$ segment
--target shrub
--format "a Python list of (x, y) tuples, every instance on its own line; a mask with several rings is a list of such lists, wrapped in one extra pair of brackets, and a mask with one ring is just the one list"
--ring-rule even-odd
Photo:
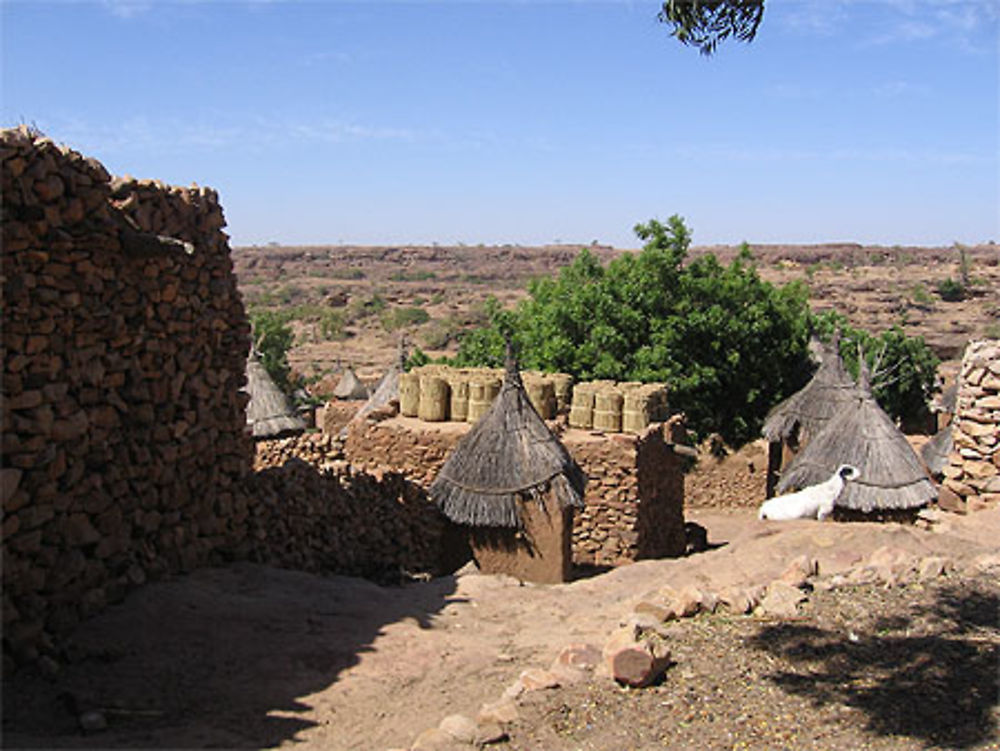
[(391, 332), (401, 328), (423, 324), (430, 320), (430, 314), (421, 308), (417, 307), (396, 307), (382, 311), (380, 318), (382, 324), (387, 331)]
[(966, 286), (961, 282), (948, 277), (937, 284), (937, 291), (942, 300), (949, 302), (957, 302), (966, 298)]

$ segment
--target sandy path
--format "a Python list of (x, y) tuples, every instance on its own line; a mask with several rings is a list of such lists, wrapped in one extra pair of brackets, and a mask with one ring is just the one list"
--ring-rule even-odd
[[(662, 587), (696, 583), (715, 590), (734, 584), (764, 584), (778, 576), (792, 558), (805, 552), (819, 560), (822, 575), (845, 570), (885, 544), (919, 555), (944, 555), (960, 562), (997, 549), (1000, 538), (1000, 509), (965, 517), (949, 516), (930, 530), (893, 524), (759, 523), (749, 510), (733, 512), (689, 511), (688, 517), (708, 527), (710, 543), (727, 543), (702, 554), (674, 560), (646, 561), (562, 586), (523, 586), (511, 579), (470, 573), (392, 589), (345, 577), (321, 577), (249, 564), (204, 570), (146, 587), (79, 629), (75, 637), (77, 661), (63, 669), (56, 683), (24, 675), (4, 692), (4, 745), (44, 747), (260, 747), (276, 745), (330, 749), (383, 749), (410, 744), (416, 734), (454, 712), (474, 715), (483, 702), (495, 700), (525, 667), (545, 667), (566, 643), (590, 642), (598, 646), (638, 600)], [(110, 729), (87, 737), (80, 734), (71, 713), (55, 709), (59, 692), (70, 692), (82, 706), (109, 708)]]

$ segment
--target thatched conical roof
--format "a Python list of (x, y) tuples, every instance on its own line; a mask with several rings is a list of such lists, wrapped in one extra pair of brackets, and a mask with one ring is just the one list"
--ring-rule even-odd
[(348, 366), (334, 390), (333, 395), (339, 399), (354, 400), (367, 399), (369, 396), (368, 390), (360, 380), (352, 368)]
[(926, 443), (921, 447), (920, 456), (930, 473), (934, 475), (940, 475), (948, 461), (954, 447), (953, 426), (949, 424), (941, 429)]
[(824, 348), (820, 365), (810, 381), (804, 387), (772, 409), (765, 421), (762, 432), (767, 440), (773, 442), (787, 440), (793, 436), (801, 438), (804, 443), (819, 433), (829, 420), (839, 413), (843, 406), (851, 402), (856, 396), (857, 387), (844, 365), (839, 352), (839, 336), (835, 335), (830, 347)]
[(917, 508), (935, 500), (937, 494), (920, 460), (898, 428), (872, 397), (867, 382), (867, 374), (862, 373), (862, 382), (850, 402), (841, 406), (838, 412), (793, 460), (782, 474), (777, 490), (782, 493), (820, 483), (828, 479), (840, 464), (849, 464), (858, 468), (860, 477), (848, 483), (837, 500), (837, 506), (867, 513), (883, 510)]
[(269, 439), (292, 435), (303, 432), (306, 427), (305, 423), (297, 414), (289, 399), (273, 381), (260, 361), (256, 352), (251, 351), (247, 361), (247, 391), (250, 397), (247, 409), (247, 422), (255, 439)]
[(490, 408), (456, 446), (435, 479), (429, 490), (431, 496), (446, 516), (456, 523), (475, 526), (519, 528), (523, 526), (518, 507), (518, 500), (537, 500), (551, 492), (561, 505), (582, 507), (586, 477), (560, 441), (549, 429), (531, 404), (513, 358), (508, 356), (507, 368), (501, 391)]
[(352, 417), (348, 424), (341, 429), (340, 435), (345, 436), (350, 425), (363, 419), (370, 413), (386, 405), (391, 401), (399, 399), (399, 384), (400, 374), (405, 371), (406, 352), (404, 346), (401, 344), (397, 359), (383, 375), (374, 389), (371, 395), (365, 403)]

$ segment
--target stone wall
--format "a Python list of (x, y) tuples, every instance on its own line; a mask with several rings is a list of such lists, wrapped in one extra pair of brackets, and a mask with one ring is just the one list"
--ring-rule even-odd
[(958, 495), (971, 511), (1000, 501), (1000, 339), (973, 341), (966, 349), (958, 382), (956, 416), (952, 423), (954, 450), (944, 470), (944, 486)]
[(418, 485), (390, 472), (374, 477), (350, 471), (338, 441), (318, 435), (275, 444), (254, 473), (254, 447), (246, 428), (244, 382), (250, 330), (232, 269), (222, 210), (215, 192), (206, 188), (176, 188), (152, 180), (112, 179), (99, 163), (23, 129), (0, 132), (2, 167), (2, 447), (0, 497), (3, 507), (3, 664), (58, 656), (61, 639), (78, 623), (150, 579), (237, 557), (301, 569), (397, 580), (408, 573), (448, 570), (463, 552), (449, 543), (449, 527)]
[(237, 488), (250, 468), (251, 445), (244, 432), (244, 370), (250, 331), (232, 270), (222, 210), (214, 190), (170, 187), (152, 181), (112, 180), (101, 164), (21, 128), (0, 134), (2, 165), (3, 446), (0, 479), (3, 507), (3, 612), (5, 653), (31, 660), (60, 634), (150, 576), (198, 565), (239, 544), (247, 534), (248, 500)]
[[(671, 447), (683, 440), (683, 427), (677, 418), (665, 424), (655, 424), (638, 435), (622, 434), (609, 435), (572, 429), (563, 431), (559, 437), (589, 478), (585, 496), (586, 507), (574, 517), (573, 562), (588, 565), (615, 565), (646, 557), (682, 555), (685, 547), (683, 523), (684, 484), (683, 461)], [(459, 423), (430, 424), (407, 416), (380, 421), (367, 421), (348, 431), (344, 448), (345, 458), (355, 467), (369, 472), (396, 471), (425, 489), (431, 484), (452, 448), (471, 426)]]

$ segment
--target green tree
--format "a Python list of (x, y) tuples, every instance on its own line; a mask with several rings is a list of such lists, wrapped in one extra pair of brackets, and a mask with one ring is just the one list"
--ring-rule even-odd
[(657, 17), (659, 21), (672, 27), (671, 34), (683, 44), (697, 47), (702, 54), (711, 56), (719, 43), (731, 37), (747, 43), (754, 39), (763, 17), (764, 0), (665, 0)]
[(286, 392), (290, 390), (289, 377), (290, 369), (287, 358), (287, 353), (294, 341), (293, 331), (287, 324), (286, 318), (280, 312), (265, 310), (250, 312), (250, 320), (252, 328), (254, 345), (260, 356), (261, 363), (277, 386)]
[(687, 413), (690, 425), (699, 433), (719, 432), (733, 444), (754, 438), (770, 405), (800, 386), (807, 375), (808, 308), (805, 288), (799, 284), (778, 288), (760, 279), (747, 248), (727, 267), (710, 255), (685, 264), (691, 234), (677, 215), (663, 224), (654, 220), (634, 228), (645, 244), (641, 253), (621, 256), (604, 268), (587, 248), (556, 277), (531, 282), (528, 296), (513, 311), (503, 311), (494, 299), (489, 306), (490, 323), (462, 338), (457, 363), (495, 365), (503, 362), (504, 332), (511, 332), (524, 367), (567, 372), (582, 380), (605, 379), (669, 382), (672, 404)]

